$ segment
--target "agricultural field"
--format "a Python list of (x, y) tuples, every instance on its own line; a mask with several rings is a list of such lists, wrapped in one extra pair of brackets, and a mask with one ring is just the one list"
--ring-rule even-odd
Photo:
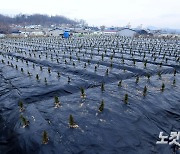
[(29, 154), (33, 153), (49, 154), (53, 153), (58, 154), (149, 154), (155, 153), (160, 154), (180, 153), (179, 146), (167, 144), (155, 144), (162, 139), (159, 138), (160, 131), (169, 136), (173, 132), (180, 132), (180, 40), (147, 38), (134, 38), (122, 37), (114, 35), (101, 35), (99, 36), (92, 36), (74, 37), (67, 39), (52, 37), (16, 38), (12, 38), (0, 39), (0, 149), (0, 154)]

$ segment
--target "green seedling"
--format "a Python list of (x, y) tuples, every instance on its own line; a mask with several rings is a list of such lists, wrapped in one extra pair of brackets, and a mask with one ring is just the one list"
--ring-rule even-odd
[(124, 59), (123, 57), (122, 62), (124, 65)]
[(68, 75), (68, 83), (72, 82), (71, 81), (70, 77)]
[(65, 60), (65, 64), (67, 64), (66, 58)]
[(24, 102), (20, 101), (19, 100), (18, 105), (20, 108), (19, 112), (20, 111), (21, 112), (25, 110), (24, 107), (23, 103)]
[(24, 71), (22, 67), (21, 70), (22, 74)]
[(113, 64), (111, 61), (110, 68), (112, 68)]
[(146, 96), (147, 92), (147, 87), (145, 85), (143, 92), (143, 96)]
[(139, 76), (137, 76), (136, 79), (136, 84), (138, 84), (139, 80)]
[(102, 83), (101, 86), (101, 90), (102, 92), (105, 91), (104, 83)]
[(159, 70), (158, 75), (160, 79), (161, 77), (161, 72)]
[(124, 103), (127, 104), (128, 102), (128, 94), (125, 94), (124, 99)]
[(40, 71), (44, 70), (43, 69), (41, 65), (40, 67)]
[(168, 62), (168, 58), (165, 59), (166, 63)]
[(29, 125), (29, 121), (24, 117), (22, 115), (20, 116), (23, 127), (24, 128), (28, 126)]
[(162, 82), (161, 91), (162, 92), (163, 92), (165, 88), (165, 84), (163, 83)]
[(148, 80), (149, 80), (151, 76), (148, 72), (147, 76)]
[(109, 73), (109, 70), (107, 68), (106, 70), (106, 75), (110, 74)]
[(118, 87), (121, 87), (122, 85), (122, 81), (121, 79), (118, 83)]
[(102, 112), (104, 109), (104, 100), (102, 100), (100, 105), (99, 108), (99, 112)]
[(36, 74), (36, 79), (39, 80), (39, 76), (40, 75)]
[(60, 106), (60, 102), (58, 97), (56, 96), (55, 95), (54, 100), (55, 108), (59, 108)]
[(133, 59), (133, 64), (136, 65), (136, 61), (137, 60)]
[(99, 62), (98, 60), (97, 65), (99, 68)]
[(14, 66), (11, 62), (11, 67), (14, 68)]
[(49, 67), (48, 69), (48, 73), (50, 74), (51, 73), (51, 69)]
[(60, 72), (57, 72), (58, 79), (60, 76)]
[(47, 78), (45, 76), (44, 81), (47, 85)]
[(174, 86), (176, 84), (176, 80), (174, 78), (173, 83)]
[(31, 75), (29, 71), (27, 73), (29, 77)]
[(72, 128), (77, 128), (78, 126), (74, 121), (74, 119), (72, 115), (70, 115), (69, 118), (69, 127)]
[(144, 68), (148, 67), (147, 66), (147, 61), (145, 61), (144, 64)]
[(147, 57), (146, 56), (146, 54), (144, 54), (143, 58)]
[(90, 60), (88, 58), (88, 66), (90, 64)]
[(97, 66), (95, 66), (95, 73), (97, 70)]
[(84, 89), (84, 88), (81, 87), (81, 98), (85, 98), (86, 96)]
[(86, 63), (84, 63), (84, 68), (86, 68)]
[(42, 136), (42, 143), (44, 144), (48, 144), (49, 139), (48, 135), (46, 131), (43, 131)]
[(104, 59), (104, 55), (102, 53), (102, 57), (101, 55), (102, 58), (102, 62)]

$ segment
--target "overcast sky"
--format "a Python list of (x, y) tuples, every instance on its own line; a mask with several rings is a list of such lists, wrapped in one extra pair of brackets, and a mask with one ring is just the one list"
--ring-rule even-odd
[(0, 0), (0, 13), (8, 15), (13, 15), (21, 13), (26, 14), (31, 14), (38, 13), (52, 15), (62, 15), (68, 17), (72, 19), (82, 19), (86, 20), (89, 25), (94, 25), (101, 26), (99, 25), (114, 26), (124, 26), (130, 23), (134, 27), (139, 26), (137, 25), (143, 24), (143, 27), (149, 26), (153, 26), (165, 28), (165, 27), (174, 28), (180, 29), (180, 0), (108, 0), (50, 0)]

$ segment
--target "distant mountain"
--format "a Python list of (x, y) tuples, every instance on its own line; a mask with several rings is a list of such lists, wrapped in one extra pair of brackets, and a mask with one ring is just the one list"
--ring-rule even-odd
[(67, 24), (75, 24), (73, 25), (79, 24), (75, 21), (70, 19), (63, 16), (51, 16), (39, 14), (28, 15), (22, 14), (16, 15), (15, 17), (11, 17), (0, 14), (0, 33), (7, 33), (11, 30), (9, 28), (11, 24), (22, 25), (22, 26), (31, 25), (39, 25), (48, 26), (54, 24), (52, 25)]
[(167, 28), (163, 28), (152, 26), (148, 26), (147, 29), (154, 30), (159, 30), (166, 31), (168, 33), (175, 33), (180, 34), (180, 29), (175, 29)]
[(152, 30), (157, 30), (161, 29), (161, 28), (153, 26), (149, 26), (145, 28)]
[(0, 14), (0, 23), (9, 24), (27, 25), (42, 25), (59, 24), (77, 24), (77, 22), (66, 17), (62, 16), (51, 16), (39, 14), (28, 15), (22, 14), (16, 15), (15, 17), (11, 17)]
[(174, 29), (166, 28), (168, 29), (163, 29), (161, 30), (165, 31), (169, 33), (173, 33), (180, 34), (180, 29)]

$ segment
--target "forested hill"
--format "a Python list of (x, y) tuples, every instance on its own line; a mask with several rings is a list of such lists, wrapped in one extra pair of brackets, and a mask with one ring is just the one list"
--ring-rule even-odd
[(0, 14), (0, 24), (4, 24), (7, 25), (11, 24), (26, 25), (43, 25), (60, 24), (77, 24), (77, 22), (68, 18), (67, 18), (63, 16), (51, 16), (39, 14), (28, 15), (20, 14), (13, 17), (11, 17)]

